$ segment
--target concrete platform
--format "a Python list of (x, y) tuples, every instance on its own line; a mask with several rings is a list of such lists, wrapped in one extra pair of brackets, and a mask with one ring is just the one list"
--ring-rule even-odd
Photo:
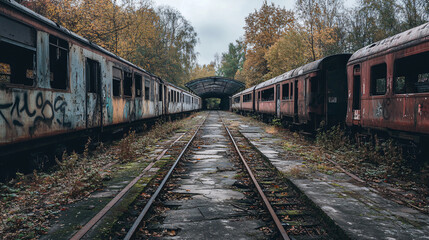
[[(329, 175), (316, 171), (305, 178), (290, 178), (291, 181), (300, 189), (329, 216), (353, 239), (429, 239), (429, 216), (418, 211), (398, 204), (381, 196), (376, 190), (365, 186), (343, 173), (337, 173)], [(268, 158), (277, 169), (283, 172), (287, 172), (294, 167), (305, 164), (304, 159), (298, 159), (291, 153), (284, 149), (281, 144), (283, 140), (267, 132), (258, 126), (251, 126), (248, 122), (241, 123), (242, 117), (236, 114), (228, 112), (222, 112), (223, 117), (239, 125), (239, 131), (250, 140), (253, 145)]]

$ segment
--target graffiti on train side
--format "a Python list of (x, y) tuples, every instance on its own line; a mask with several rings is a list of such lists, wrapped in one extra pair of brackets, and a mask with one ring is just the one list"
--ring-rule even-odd
[(9, 128), (20, 127), (25, 127), (25, 122), (31, 122), (27, 129), (32, 136), (39, 126), (44, 125), (51, 127), (54, 121), (58, 123), (61, 127), (70, 128), (72, 124), (66, 120), (66, 111), (67, 103), (63, 96), (57, 96), (53, 103), (49, 100), (44, 98), (44, 96), (42, 92), (37, 93), (33, 103), (33, 105), (28, 95), (25, 91), (22, 95), (15, 96), (14, 101), (9, 103), (0, 103), (0, 119), (4, 121), (5, 125)]

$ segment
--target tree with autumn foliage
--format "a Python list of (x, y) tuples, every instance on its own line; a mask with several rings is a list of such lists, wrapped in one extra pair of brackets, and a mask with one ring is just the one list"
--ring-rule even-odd
[(197, 64), (195, 66), (192, 70), (190, 76), (189, 80), (193, 80), (206, 77), (216, 76), (215, 63), (213, 62), (211, 63), (206, 65), (206, 64), (201, 65)]
[(306, 33), (306, 38), (304, 38), (311, 52), (312, 62), (322, 57), (340, 52), (343, 50), (338, 44), (338, 34), (341, 28), (339, 25), (340, 17), (339, 9), (342, 9), (343, 4), (342, 0), (296, 0), (296, 9), (299, 17), (303, 22), (302, 28)]
[(239, 79), (243, 78), (247, 86), (251, 86), (261, 82), (264, 80), (264, 76), (268, 73), (267, 63), (264, 57), (269, 48), (284, 34), (284, 32), (290, 28), (294, 21), (294, 17), (292, 12), (273, 4), (268, 4), (265, 0), (260, 9), (250, 14), (245, 20), (246, 24), (244, 28), (245, 32), (244, 37), (244, 43), (246, 51), (245, 60), (243, 64), (243, 68), (238, 75)]
[(22, 0), (22, 4), (52, 20), (62, 26), (119, 56), (124, 58), (159, 76), (180, 86), (188, 79), (196, 60), (195, 46), (197, 42), (197, 36), (193, 28), (187, 20), (176, 10), (166, 7), (154, 9), (151, 2), (143, 0), (28, 0)]
[(308, 39), (309, 37), (307, 32), (298, 27), (296, 27), (289, 30), (272, 46), (268, 50), (264, 57), (267, 61), (269, 72), (265, 76), (265, 78), (272, 78), (276, 76), (280, 75), (290, 70), (294, 69), (307, 63), (312, 61), (313, 58), (311, 48), (307, 41), (304, 39)]

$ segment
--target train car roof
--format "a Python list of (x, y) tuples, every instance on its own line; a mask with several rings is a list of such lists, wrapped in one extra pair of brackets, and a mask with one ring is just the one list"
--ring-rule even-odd
[(112, 53), (100, 46), (77, 34), (65, 28), (51, 20), (43, 16), (20, 4), (13, 0), (0, 0), (0, 2), (8, 6), (13, 8), (18, 11), (54, 29), (88, 46), (114, 58), (143, 72), (158, 79), (162, 82), (166, 82), (160, 78), (152, 73), (124, 59)]
[(239, 95), (240, 95), (253, 91), (256, 86), (252, 86), (252, 87), (245, 89), (244, 90), (237, 93), (231, 96), (233, 97), (233, 98)]
[(349, 60), (348, 65), (353, 64), (357, 62), (362, 61), (384, 54), (402, 49), (408, 47), (419, 44), (419, 43), (429, 41), (429, 22), (390, 37), (374, 43), (364, 47), (358, 50), (353, 54)]
[(345, 54), (340, 54), (332, 55), (325, 57), (309, 63), (292, 70), (291, 70), (273, 78), (259, 84), (255, 86), (255, 89), (258, 89), (275, 84), (279, 82), (293, 78), (313, 72), (319, 71), (322, 64), (322, 63), (328, 59), (332, 58), (349, 56), (352, 54), (343, 53)]

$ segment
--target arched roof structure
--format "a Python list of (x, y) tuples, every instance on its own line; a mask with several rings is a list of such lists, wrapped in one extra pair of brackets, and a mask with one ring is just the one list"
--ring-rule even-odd
[(203, 98), (209, 98), (213, 97), (222, 98), (231, 96), (245, 87), (245, 84), (239, 81), (229, 78), (217, 76), (210, 77), (206, 77), (193, 80), (185, 84), (185, 86), (197, 95)]

